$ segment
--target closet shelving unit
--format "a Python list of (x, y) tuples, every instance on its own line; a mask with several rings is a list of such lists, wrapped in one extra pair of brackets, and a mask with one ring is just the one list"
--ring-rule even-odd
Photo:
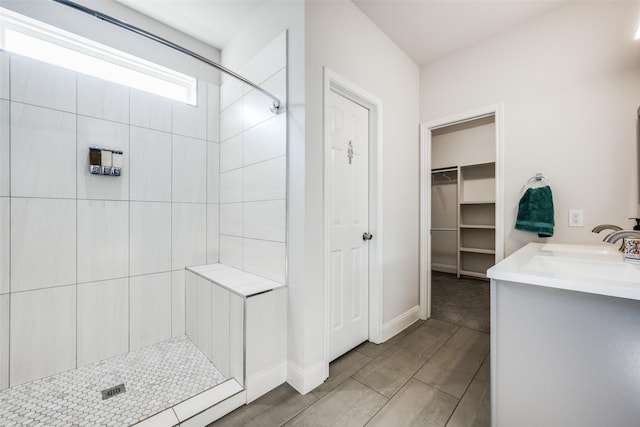
[(482, 278), (486, 278), (486, 270), (495, 264), (495, 205), (496, 199), (495, 186), (495, 162), (459, 166), (458, 174), (458, 247), (457, 276), (468, 276)]
[(458, 209), (457, 198), (458, 194), (457, 187), (458, 166), (446, 168), (440, 168), (432, 171), (432, 206), (439, 206), (438, 210), (432, 210), (431, 244), (432, 252), (432, 269), (436, 271), (457, 274), (457, 222)]

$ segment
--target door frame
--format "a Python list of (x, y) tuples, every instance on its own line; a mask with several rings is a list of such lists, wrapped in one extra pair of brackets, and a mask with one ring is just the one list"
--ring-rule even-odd
[(323, 284), (324, 288), (323, 311), (323, 358), (325, 362), (328, 376), (330, 326), (329, 293), (329, 279), (328, 275), (329, 263), (329, 205), (330, 195), (328, 190), (329, 186), (329, 164), (327, 160), (330, 154), (329, 129), (329, 118), (330, 110), (329, 95), (331, 91), (360, 105), (369, 110), (369, 230), (374, 239), (368, 241), (369, 249), (368, 257), (369, 265), (368, 270), (369, 274), (368, 285), (369, 302), (368, 307), (368, 340), (380, 344), (382, 336), (382, 290), (381, 286), (382, 232), (382, 123), (382, 101), (378, 98), (359, 87), (327, 67), (323, 67), (324, 80), (323, 95), (323, 208)]
[(504, 258), (504, 130), (503, 126), (504, 112), (504, 105), (500, 103), (420, 124), (420, 261), (420, 318), (426, 319), (431, 317), (431, 213), (431, 168), (432, 130), (492, 115), (495, 117), (496, 183), (496, 227), (495, 231), (496, 247), (496, 263)]

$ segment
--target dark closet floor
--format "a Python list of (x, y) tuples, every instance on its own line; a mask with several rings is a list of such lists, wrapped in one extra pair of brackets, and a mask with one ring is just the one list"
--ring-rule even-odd
[(433, 271), (432, 276), (431, 289), (432, 303), (431, 314), (433, 318), (480, 331), (489, 332), (490, 324), (490, 286), (488, 281), (463, 277), (458, 280), (455, 274), (442, 273)]

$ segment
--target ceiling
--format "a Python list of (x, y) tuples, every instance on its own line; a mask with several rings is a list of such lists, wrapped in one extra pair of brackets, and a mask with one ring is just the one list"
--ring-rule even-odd
[(248, 17), (252, 15), (266, 0), (115, 0), (126, 6), (178, 30), (211, 46), (221, 49), (231, 40), (236, 29), (240, 27)]
[(543, 13), (562, 4), (562, 0), (477, 0), (473, 1), (457, 0), (353, 0), (354, 4), (361, 10), (409, 56), (420, 66), (437, 58), (514, 27), (535, 16)]
[[(418, 64), (422, 65), (437, 58), (508, 29), (562, 4), (562, 0), (351, 0), (366, 15)], [(236, 29), (265, 2), (283, 0), (116, 0), (121, 3), (219, 49), (223, 48), (233, 36)], [(317, 1), (333, 1), (329, 0), (312, 0)]]

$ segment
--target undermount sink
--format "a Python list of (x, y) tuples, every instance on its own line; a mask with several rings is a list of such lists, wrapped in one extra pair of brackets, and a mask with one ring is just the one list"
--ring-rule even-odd
[[(541, 255), (536, 255), (531, 258), (526, 267), (527, 270), (536, 272), (542, 274), (549, 274), (555, 277), (578, 278), (591, 279), (589, 280), (599, 279), (607, 281), (620, 281), (640, 284), (640, 265), (622, 262), (621, 257), (619, 261), (613, 261), (605, 259), (601, 261), (596, 261), (592, 258), (586, 260), (575, 258), (564, 257), (560, 258)], [(586, 252), (588, 255), (592, 252)]]
[(574, 254), (577, 255), (610, 255), (619, 253), (616, 245), (589, 245), (567, 244), (560, 244), (546, 243), (541, 247), (540, 251), (547, 251), (559, 254), (568, 255)]

